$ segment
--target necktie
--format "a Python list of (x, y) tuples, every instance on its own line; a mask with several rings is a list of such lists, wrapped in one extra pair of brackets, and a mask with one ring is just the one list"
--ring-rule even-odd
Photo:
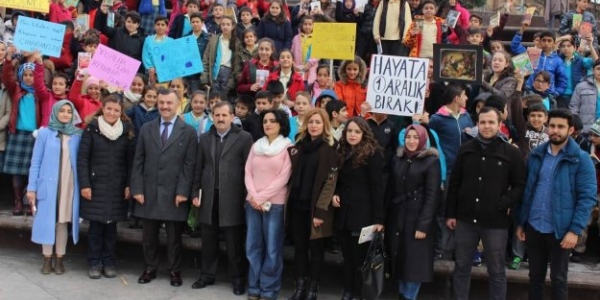
[(172, 122), (163, 122), (164, 128), (161, 134), (161, 138), (163, 146), (163, 148), (166, 144), (168, 139), (168, 129), (171, 123)]

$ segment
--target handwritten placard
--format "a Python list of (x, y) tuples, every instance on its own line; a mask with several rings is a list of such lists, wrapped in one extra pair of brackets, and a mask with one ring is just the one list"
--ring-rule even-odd
[(124, 89), (128, 89), (133, 79), (136, 74), (141, 62), (108, 47), (100, 44), (95, 52), (93, 57), (88, 67), (88, 73), (110, 84)]
[(14, 44), (19, 50), (30, 51), (39, 50), (42, 54), (54, 57), (60, 57), (66, 25), (54, 23), (22, 16), (18, 20), (18, 26), (16, 27), (14, 39)]
[(367, 91), (367, 102), (371, 104), (373, 112), (404, 116), (413, 116), (414, 114), (423, 113), (426, 89), (429, 59), (396, 56), (380, 55), (373, 55), (369, 72), (369, 79)]
[(318, 22), (314, 24), (313, 32), (311, 58), (328, 59), (335, 59), (350, 60), (354, 58), (356, 42), (356, 23), (340, 23)]
[(166, 82), (173, 79), (200, 73), (204, 71), (202, 61), (194, 35), (188, 36), (173, 40), (167, 41), (154, 49), (155, 59), (156, 57), (155, 64), (158, 80), (160, 82)]
[[(50, 4), (48, 0), (0, 0), (0, 7), (6, 7), (21, 10), (31, 11), (35, 11), (44, 13), (48, 13)], [(19, 17), (19, 21), (21, 20)]]

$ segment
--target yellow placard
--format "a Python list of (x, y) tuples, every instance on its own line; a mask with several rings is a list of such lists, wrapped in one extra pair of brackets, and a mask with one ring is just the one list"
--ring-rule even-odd
[(49, 0), (0, 0), (0, 7), (6, 7), (20, 10), (33, 11), (45, 13), (49, 13)]
[(354, 59), (356, 43), (356, 23), (333, 23), (319, 22), (314, 24), (312, 39), (312, 43), (311, 58), (328, 59), (336, 59), (349, 60)]

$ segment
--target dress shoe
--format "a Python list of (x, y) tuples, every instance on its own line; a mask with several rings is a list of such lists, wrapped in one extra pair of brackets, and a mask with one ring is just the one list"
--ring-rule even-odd
[(145, 270), (141, 276), (139, 277), (138, 282), (140, 284), (145, 284), (150, 282), (154, 279), (156, 279), (156, 270), (149, 271)]
[(243, 295), (245, 292), (245, 284), (243, 280), (239, 279), (236, 279), (232, 281), (233, 290), (233, 294), (236, 295)]
[(174, 287), (179, 287), (182, 285), (181, 272), (179, 271), (174, 271), (170, 272), (170, 285)]
[(215, 283), (215, 279), (211, 279), (201, 278), (199, 279), (193, 283), (192, 288), (193, 289), (199, 289), (204, 288), (207, 286), (212, 285)]

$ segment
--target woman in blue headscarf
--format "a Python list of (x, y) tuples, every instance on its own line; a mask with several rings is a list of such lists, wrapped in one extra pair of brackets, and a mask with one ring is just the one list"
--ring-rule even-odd
[(12, 59), (17, 50), (13, 46), (9, 46), (8, 49), (5, 62), (2, 69), (2, 82), (10, 96), (12, 105), (9, 122), (9, 133), (3, 168), (4, 173), (12, 175), (12, 182), (14, 198), (14, 204), (13, 215), (22, 215), (24, 210), (22, 201), (33, 148), (35, 140), (32, 134), (38, 127), (41, 121), (41, 112), (38, 106), (38, 103), (34, 96), (34, 90), (33, 86), (35, 65), (32, 63), (23, 63), (18, 69), (17, 76), (15, 76), (15, 61)]
[[(54, 104), (48, 128), (43, 128), (39, 130), (33, 151), (29, 173), (29, 183), (27, 189), (27, 197), (34, 215), (32, 231), (32, 242), (42, 245), (44, 261), (41, 271), (45, 275), (53, 271), (57, 274), (64, 273), (63, 259), (68, 239), (68, 224), (71, 223), (72, 229), (73, 242), (77, 244), (79, 231), (79, 189), (77, 179), (77, 156), (79, 144), (81, 137), (81, 130), (75, 126), (81, 120), (73, 104), (67, 100), (62, 100)], [(52, 264), (52, 257), (54, 253), (56, 257), (55, 265)]]

